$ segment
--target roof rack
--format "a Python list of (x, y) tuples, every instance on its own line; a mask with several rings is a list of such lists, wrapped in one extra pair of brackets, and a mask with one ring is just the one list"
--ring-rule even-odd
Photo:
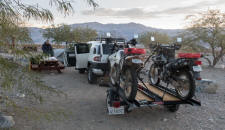
[(127, 41), (123, 38), (119, 38), (105, 37), (99, 37), (94, 40), (102, 42), (105, 41), (107, 45), (108, 44), (113, 43), (119, 43), (117, 42), (121, 43), (125, 43)]

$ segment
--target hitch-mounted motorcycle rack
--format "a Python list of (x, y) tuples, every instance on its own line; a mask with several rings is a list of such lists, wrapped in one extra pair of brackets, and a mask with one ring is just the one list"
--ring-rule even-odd
[[(112, 87), (108, 90), (107, 91), (107, 110), (109, 110), (109, 107), (114, 107), (113, 104), (113, 102), (119, 102), (120, 106), (124, 106), (125, 110), (125, 112), (129, 112), (133, 110), (134, 109), (144, 107), (150, 107), (158, 105), (163, 105), (169, 107), (174, 107), (178, 106), (177, 109), (170, 110), (174, 112), (178, 110), (180, 104), (188, 104), (194, 106), (201, 106), (201, 102), (195, 99), (182, 100), (182, 99), (177, 96), (176, 92), (170, 89), (160, 85), (151, 85), (147, 83), (145, 84), (146, 83), (143, 84), (139, 84), (137, 95), (135, 100), (131, 102), (126, 99), (123, 90), (122, 91), (120, 87)], [(112, 114), (111, 114), (109, 115), (114, 115)]]

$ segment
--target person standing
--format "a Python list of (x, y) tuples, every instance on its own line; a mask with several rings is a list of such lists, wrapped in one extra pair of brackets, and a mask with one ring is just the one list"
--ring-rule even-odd
[(42, 49), (43, 53), (49, 56), (54, 56), (53, 48), (52, 47), (49, 41), (50, 40), (46, 40), (42, 46)]

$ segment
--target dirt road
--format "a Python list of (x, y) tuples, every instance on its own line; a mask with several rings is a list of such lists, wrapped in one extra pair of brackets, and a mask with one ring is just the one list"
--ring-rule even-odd
[[(87, 83), (87, 74), (80, 74), (72, 68), (67, 68), (63, 74), (44, 74), (44, 79), (47, 83), (53, 87), (61, 90), (68, 95), (67, 99), (63, 98), (58, 99), (50, 98), (48, 99), (49, 103), (45, 106), (62, 108), (68, 112), (71, 112), (70, 116), (60, 121), (54, 121), (50, 122), (42, 121), (30, 121), (27, 119), (22, 119), (19, 117), (16, 118), (16, 129), (25, 130), (75, 130), (80, 129), (84, 130), (89, 129), (99, 129), (110, 130), (125, 129), (133, 130), (131, 129), (146, 130), (155, 129), (160, 130), (171, 129), (175, 130), (178, 129), (187, 130), (194, 129), (192, 130), (209, 129), (216, 129), (220, 130), (225, 129), (225, 98), (224, 91), (217, 94), (197, 94), (198, 98), (202, 101), (202, 107), (194, 107), (187, 105), (182, 105), (177, 113), (173, 113), (169, 112), (163, 107), (145, 108), (137, 109), (128, 114), (124, 115), (116, 116), (108, 116), (106, 112), (105, 100), (106, 96), (106, 92), (107, 88), (96, 85), (91, 85)], [(224, 74), (225, 71), (219, 73)], [(219, 90), (224, 90), (224, 85), (222, 89)]]

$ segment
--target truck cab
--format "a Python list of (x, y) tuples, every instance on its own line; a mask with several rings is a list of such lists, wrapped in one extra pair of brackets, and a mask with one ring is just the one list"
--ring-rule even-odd
[(103, 76), (107, 73), (108, 69), (108, 57), (111, 53), (111, 52), (113, 45), (114, 44), (107, 44), (104, 42), (94, 41), (89, 42), (89, 44), (93, 45), (91, 46), (88, 61), (88, 82), (91, 83), (95, 83), (97, 79), (97, 77), (99, 77)]
[(125, 40), (122, 38), (98, 38), (94, 41), (90, 41), (87, 43), (74, 43), (69, 51), (68, 50), (64, 52), (65, 58), (64, 57), (66, 66), (75, 66), (76, 71), (77, 70), (79, 70), (80, 73), (84, 73), (86, 70), (88, 73), (88, 82), (91, 83), (91, 84), (96, 82), (98, 77), (104, 76), (109, 71), (108, 58), (110, 54), (111, 56), (114, 45), (114, 43), (119, 42), (124, 42), (125, 44)]

